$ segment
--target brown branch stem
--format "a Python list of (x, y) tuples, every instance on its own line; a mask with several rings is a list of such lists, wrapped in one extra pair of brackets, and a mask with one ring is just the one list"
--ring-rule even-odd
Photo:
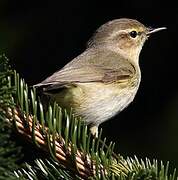
[[(62, 164), (69, 168), (83, 178), (86, 179), (90, 176), (94, 176), (96, 167), (94, 162), (87, 154), (82, 152), (82, 151), (77, 150), (76, 154), (75, 155), (75, 161), (76, 159), (75, 166), (77, 167), (71, 167), (71, 160), (70, 156), (72, 156), (71, 151), (71, 146), (69, 143), (67, 151), (65, 147), (65, 142), (63, 138), (62, 137), (58, 137), (55, 141), (56, 151), (55, 158)], [(22, 137), (27, 139), (28, 141), (33, 142), (32, 130), (33, 122), (33, 117), (29, 115), (27, 121), (26, 117), (23, 117), (18, 108), (12, 110), (12, 109), (8, 108), (7, 113), (7, 119), (10, 123), (14, 121), (16, 123), (17, 131)], [(46, 135), (48, 132), (48, 128), (45, 128), (45, 132), (44, 134), (44, 128), (43, 131), (42, 132), (42, 127), (38, 122), (35, 126), (34, 135), (35, 133), (35, 140), (37, 143), (39, 148), (46, 152), (49, 152), (49, 148), (46, 139)], [(101, 165), (100, 172), (102, 173), (106, 173), (102, 167)], [(24, 122), (28, 122), (28, 126), (26, 127), (24, 123)], [(50, 143), (54, 143), (50, 139)]]

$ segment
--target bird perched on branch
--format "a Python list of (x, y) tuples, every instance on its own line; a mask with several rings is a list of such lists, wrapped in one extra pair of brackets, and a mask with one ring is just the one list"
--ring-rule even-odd
[(61, 106), (67, 109), (72, 108), (75, 115), (82, 117), (83, 121), (90, 125), (91, 133), (97, 136), (98, 130), (98, 125), (114, 116), (128, 106), (133, 101), (139, 86), (141, 78), (141, 74), (139, 64), (139, 55), (144, 43), (152, 33), (165, 29), (164, 27), (155, 29), (146, 27), (141, 23), (136, 20), (123, 18), (108, 22), (100, 27), (89, 41), (86, 50), (67, 64), (61, 69), (40, 83), (34, 86), (42, 88), (45, 94), (47, 94)]

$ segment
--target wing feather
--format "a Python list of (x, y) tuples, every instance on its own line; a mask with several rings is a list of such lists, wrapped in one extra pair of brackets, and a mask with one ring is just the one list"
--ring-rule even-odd
[(81, 55), (76, 58), (69, 63), (63, 68), (52, 75), (40, 83), (34, 86), (40, 87), (41, 86), (46, 86), (46, 90), (56, 89), (69, 84), (83, 83), (94, 82), (101, 82), (108, 83), (116, 81), (118, 81), (130, 78), (134, 75), (135, 71), (135, 67), (131, 64), (129, 60), (112, 51), (103, 51), (105, 50), (95, 51), (90, 50), (85, 52)]

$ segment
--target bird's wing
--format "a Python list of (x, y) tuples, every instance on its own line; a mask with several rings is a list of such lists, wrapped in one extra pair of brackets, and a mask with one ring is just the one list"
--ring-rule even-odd
[(81, 55), (76, 58), (68, 64), (63, 68), (52, 75), (40, 83), (36, 85), (37, 87), (42, 86), (46, 86), (45, 90), (51, 90), (60, 88), (61, 86), (73, 84), (78, 83), (99, 82), (109, 83), (111, 82), (123, 80), (131, 78), (134, 74), (135, 73), (135, 69), (133, 65), (125, 58), (116, 53), (109, 51), (99, 50), (101, 51), (91, 51)]

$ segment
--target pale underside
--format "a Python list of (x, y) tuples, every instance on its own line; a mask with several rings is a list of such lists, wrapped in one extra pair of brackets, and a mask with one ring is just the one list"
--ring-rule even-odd
[(137, 87), (133, 87), (127, 88), (126, 85), (129, 85), (125, 82), (123, 82), (122, 85), (114, 84), (108, 84), (98, 83), (98, 82), (94, 84), (92, 83), (78, 83), (74, 84), (77, 85), (69, 88), (70, 89), (64, 89), (59, 93), (53, 94), (52, 98), (58, 102), (63, 107), (68, 109), (68, 108), (72, 107), (76, 115), (83, 118), (87, 123), (87, 124), (91, 124), (93, 126), (98, 126), (98, 125), (114, 116), (128, 106), (130, 102), (132, 102), (134, 98), (137, 91)]

